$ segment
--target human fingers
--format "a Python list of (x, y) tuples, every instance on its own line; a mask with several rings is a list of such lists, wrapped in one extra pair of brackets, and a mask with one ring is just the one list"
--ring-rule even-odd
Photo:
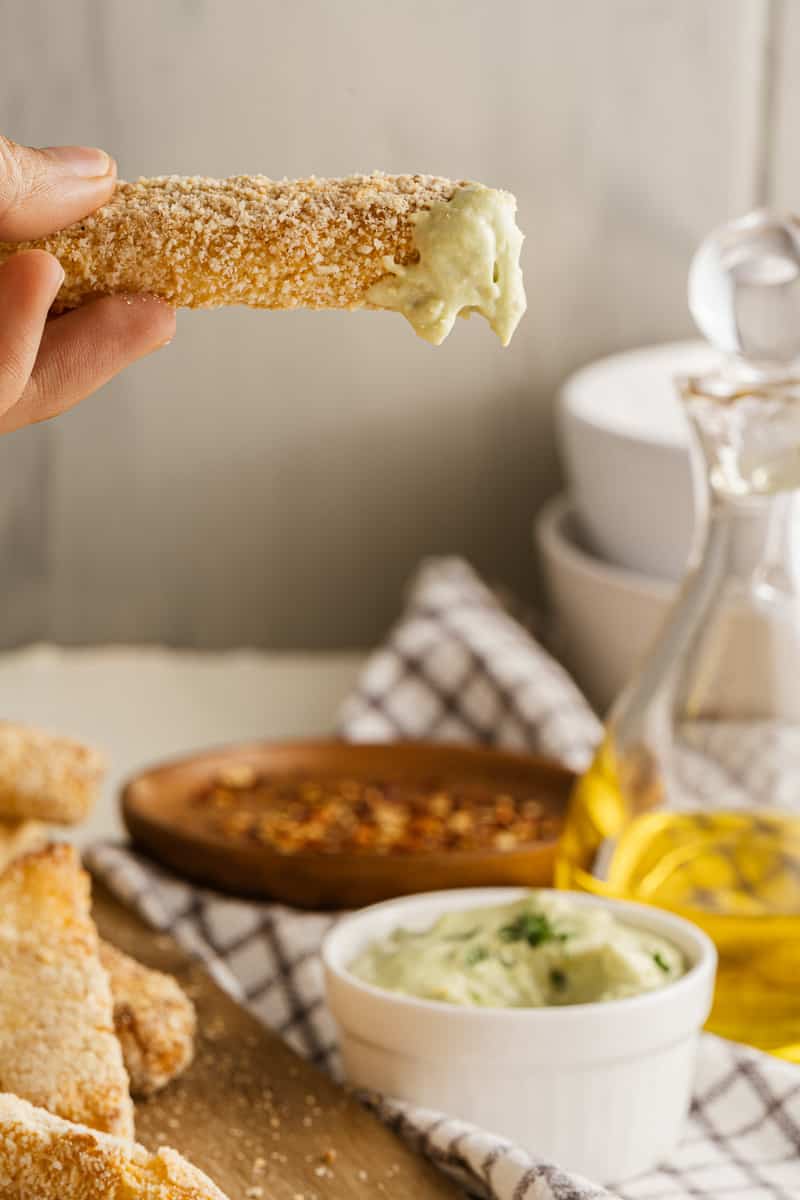
[(17, 403), (27, 385), (35, 364), (49, 309), (64, 278), (64, 272), (56, 258), (42, 251), (31, 250), (18, 253), (0, 268), (0, 417)]
[(47, 325), (33, 371), (17, 403), (0, 417), (0, 435), (33, 423), (43, 421), (66, 411), (133, 362), (170, 341), (175, 333), (175, 312), (167, 304), (153, 297), (116, 295), (101, 298), (52, 321)]
[(48, 235), (88, 215), (111, 197), (116, 177), (116, 163), (103, 150), (80, 146), (65, 146), (36, 149), (20, 145), (0, 135), (0, 240), (19, 241)]

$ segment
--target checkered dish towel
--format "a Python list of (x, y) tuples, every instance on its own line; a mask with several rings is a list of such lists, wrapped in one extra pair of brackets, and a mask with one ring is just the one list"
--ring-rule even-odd
[[(425, 564), (411, 588), (406, 614), (367, 663), (355, 694), (344, 704), (342, 735), (359, 740), (429, 738), (469, 740), (553, 754), (576, 768), (586, 764), (601, 729), (571, 680), (462, 561), (445, 559)], [(649, 1174), (604, 1190), (460, 1121), (390, 1100), (371, 1100), (379, 1115), (420, 1151), (457, 1179), (469, 1194), (500, 1200), (587, 1200), (615, 1195), (626, 1200), (798, 1200), (800, 1196), (800, 1069), (706, 1034), (702, 1037), (692, 1112), (682, 1142), (669, 1162)], [(216, 980), (301, 1053), (337, 1074), (336, 1030), (324, 1004), (318, 944), (335, 919), (329, 915), (303, 913), (275, 904), (237, 901), (180, 881), (124, 848), (105, 845), (88, 852), (89, 867), (156, 929), (171, 933), (184, 948), (203, 959)]]

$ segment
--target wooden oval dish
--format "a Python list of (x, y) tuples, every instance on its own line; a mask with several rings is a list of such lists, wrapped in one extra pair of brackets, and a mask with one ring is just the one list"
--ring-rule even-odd
[(574, 775), (551, 760), (530, 755), (461, 746), (423, 743), (354, 744), (332, 741), (303, 741), (286, 743), (254, 743), (222, 748), (153, 767), (134, 777), (122, 788), (122, 817), (135, 843), (150, 855), (183, 876), (238, 895), (271, 898), (300, 908), (353, 908), (410, 893), (448, 888), (505, 885), (548, 886), (552, 880), (558, 832), (546, 839), (508, 850), (464, 850), (442, 849), (407, 852), (310, 852), (282, 853), (256, 841), (248, 842), (211, 829), (193, 798), (233, 766), (250, 767), (275, 779), (351, 779), (370, 783), (378, 779), (399, 784), (452, 787), (463, 781), (472, 790), (483, 781), (488, 791), (529, 789), (561, 823)]

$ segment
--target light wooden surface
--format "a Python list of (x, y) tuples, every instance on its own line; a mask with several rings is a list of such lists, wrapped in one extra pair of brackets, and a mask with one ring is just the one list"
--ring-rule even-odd
[(350, 654), (270, 654), (253, 650), (221, 653), (178, 651), (153, 647), (73, 648), (39, 646), (0, 655), (0, 718), (28, 722), (85, 740), (103, 751), (110, 766), (102, 797), (87, 823), (70, 832), (73, 840), (82, 845), (100, 838), (123, 835), (118, 813), (118, 793), (123, 780), (157, 761), (236, 741), (324, 735), (334, 731), (341, 702), (355, 681), (363, 656)]
[[(118, 156), (123, 176), (162, 172), (320, 174), (379, 168), (476, 177), (518, 193), (530, 311), (510, 350), (503, 352), (482, 323), (462, 324), (438, 351), (417, 340), (399, 317), (383, 314), (183, 314), (176, 341), (67, 418), (0, 442), (0, 561), (4, 565), (0, 645), (43, 637), (69, 641), (156, 640), (186, 645), (342, 646), (370, 644), (397, 612), (403, 581), (425, 552), (463, 551), (485, 571), (530, 594), (534, 575), (528, 535), (532, 513), (557, 484), (550, 405), (556, 384), (569, 370), (603, 352), (689, 333), (684, 295), (687, 264), (694, 244), (712, 224), (752, 203), (769, 141), (762, 100), (770, 0), (406, 0), (392, 3), (316, 0), (138, 0), (10, 0), (0, 58), (0, 109), (5, 132), (35, 144), (82, 140), (104, 144)], [(783, 145), (795, 137), (789, 80)]]
[(95, 889), (95, 918), (104, 937), (148, 965), (174, 974), (191, 995), (198, 1010), (199, 1031), (196, 1059), (185, 1075), (150, 1100), (136, 1104), (136, 1138), (152, 1149), (165, 1144), (174, 1146), (213, 1178), (231, 1200), (301, 1200), (376, 1200), (455, 1200), (461, 1193), (340, 1088), (286, 1046), (278, 1035), (264, 1028), (217, 987), (199, 966), (192, 965), (170, 939), (156, 936), (103, 891)]

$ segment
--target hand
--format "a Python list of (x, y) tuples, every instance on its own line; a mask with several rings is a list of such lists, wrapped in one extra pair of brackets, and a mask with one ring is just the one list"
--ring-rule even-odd
[[(57, 259), (44, 251), (27, 250), (13, 256), (0, 269), (0, 434), (50, 418), (70, 408), (132, 362), (169, 341), (175, 333), (175, 313), (167, 304), (152, 297), (113, 296), (101, 298), (62, 316), (48, 320), (48, 313), (65, 275)], [(38, 150), (22, 147), (0, 136), (0, 241), (25, 241), (50, 234), (88, 215), (111, 197), (117, 166), (103, 151), (79, 147), (60, 147)]]

